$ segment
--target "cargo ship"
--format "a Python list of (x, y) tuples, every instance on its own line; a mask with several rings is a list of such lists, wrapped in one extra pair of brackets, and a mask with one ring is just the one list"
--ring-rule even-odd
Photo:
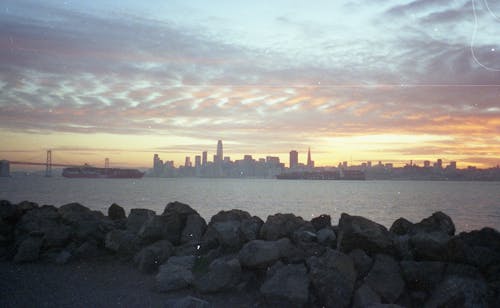
[(71, 167), (63, 169), (62, 176), (68, 178), (107, 178), (111, 179), (126, 178), (142, 178), (144, 175), (144, 173), (136, 169), (107, 168), (99, 168), (86, 165), (81, 167)]
[(308, 171), (296, 172), (284, 173), (277, 175), (277, 179), (298, 180), (366, 180), (365, 172), (358, 170), (342, 170), (340, 171)]

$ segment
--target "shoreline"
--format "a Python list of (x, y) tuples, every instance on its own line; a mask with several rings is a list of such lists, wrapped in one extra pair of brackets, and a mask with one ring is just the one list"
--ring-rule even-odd
[[(37, 305), (38, 302), (63, 306), (71, 296), (76, 300), (71, 306), (83, 306), (87, 294), (89, 306), (127, 306), (172, 307), (190, 302), (203, 307), (239, 306), (350, 307), (390, 304), (406, 307), (433, 307), (442, 305), (492, 307), (500, 305), (500, 232), (490, 228), (456, 234), (454, 222), (445, 214), (439, 211), (415, 224), (401, 217), (389, 229), (366, 218), (343, 213), (337, 223), (332, 224), (330, 216), (320, 215), (308, 221), (293, 214), (275, 214), (263, 219), (241, 210), (220, 211), (207, 222), (189, 205), (178, 202), (168, 203), (161, 214), (145, 209), (132, 209), (127, 216), (123, 207), (114, 204), (109, 207), (107, 215), (87, 208), (77, 203), (66, 204), (59, 208), (27, 202), (16, 204), (3, 200), (0, 205), (0, 268), (8, 273), (2, 280), (2, 290), (8, 290), (8, 296), (1, 296), (2, 306)], [(64, 286), (64, 277), (68, 277), (68, 290), (53, 293)], [(113, 296), (120, 301), (110, 301)], [(75, 283), (86, 278), (81, 284)]]

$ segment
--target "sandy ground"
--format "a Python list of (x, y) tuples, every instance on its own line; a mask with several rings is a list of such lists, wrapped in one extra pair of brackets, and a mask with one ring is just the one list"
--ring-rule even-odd
[(255, 307), (255, 296), (244, 292), (238, 293), (228, 293), (213, 295), (200, 295), (191, 290), (180, 291), (173, 293), (158, 293), (153, 291), (154, 283), (154, 275), (146, 275), (141, 273), (130, 264), (111, 260), (100, 260), (100, 261), (72, 263), (64, 265), (42, 263), (16, 264), (4, 261), (0, 261), (0, 307), (164, 307), (166, 301), (170, 298), (192, 295), (207, 300), (214, 307)]

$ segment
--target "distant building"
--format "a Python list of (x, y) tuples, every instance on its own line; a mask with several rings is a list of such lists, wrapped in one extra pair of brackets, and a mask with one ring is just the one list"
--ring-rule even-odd
[(298, 152), (294, 150), (291, 150), (289, 156), (289, 167), (292, 168), (296, 168), (298, 165)]
[(204, 168), (207, 164), (207, 151), (203, 151), (202, 154), (202, 166), (204, 166)]
[(223, 145), (221, 140), (218, 140), (217, 147), (217, 151), (216, 153), (217, 157), (217, 161), (222, 161), (223, 159)]
[(200, 168), (201, 166), (201, 157), (200, 155), (196, 155), (195, 158), (195, 166), (196, 168)]
[(451, 161), (448, 166), (449, 169), (451, 170), (455, 170), (457, 169), (457, 165), (456, 161)]
[(429, 160), (425, 160), (424, 162), (424, 166), (425, 168), (429, 168), (430, 166), (430, 161)]
[(311, 153), (310, 148), (308, 148), (307, 163), (307, 167), (312, 168), (314, 167), (314, 161), (312, 161), (311, 157)]
[(269, 165), (275, 166), (279, 166), (280, 165), (280, 161), (279, 157), (267, 156), (266, 159), (266, 163)]
[(163, 162), (160, 158), (158, 154), (154, 154), (153, 165), (153, 173), (155, 176), (159, 176), (162, 175), (163, 171)]
[(184, 167), (192, 167), (192, 165), (191, 160), (189, 156), (186, 156), (185, 161)]
[(0, 163), (0, 177), (10, 177), (10, 165), (9, 161), (5, 160), (1, 160)]

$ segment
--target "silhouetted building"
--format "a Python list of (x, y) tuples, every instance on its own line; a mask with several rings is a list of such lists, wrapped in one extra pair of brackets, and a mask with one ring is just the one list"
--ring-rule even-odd
[(186, 156), (185, 161), (184, 167), (192, 167), (192, 165), (191, 160), (189, 156)]
[(196, 168), (200, 168), (201, 166), (201, 157), (200, 155), (196, 155), (195, 158), (195, 166)]
[(204, 168), (207, 164), (207, 151), (203, 151), (202, 154), (202, 165)]
[(307, 167), (312, 168), (314, 167), (314, 164), (312, 160), (311, 161), (311, 156), (310, 147), (308, 148), (307, 161)]
[(9, 177), (10, 175), (10, 165), (9, 161), (5, 160), (1, 160), (0, 163), (0, 177)]
[(154, 154), (153, 165), (153, 173), (155, 176), (159, 176), (162, 175), (163, 171), (163, 162), (160, 158), (158, 154)]
[(298, 152), (295, 150), (291, 150), (289, 156), (289, 168), (296, 168), (298, 165)]
[(218, 140), (217, 147), (217, 161), (222, 161), (223, 159), (223, 145), (221, 140)]
[(426, 168), (430, 168), (430, 162), (431, 161), (427, 160), (425, 161), (424, 162), (424, 167)]

